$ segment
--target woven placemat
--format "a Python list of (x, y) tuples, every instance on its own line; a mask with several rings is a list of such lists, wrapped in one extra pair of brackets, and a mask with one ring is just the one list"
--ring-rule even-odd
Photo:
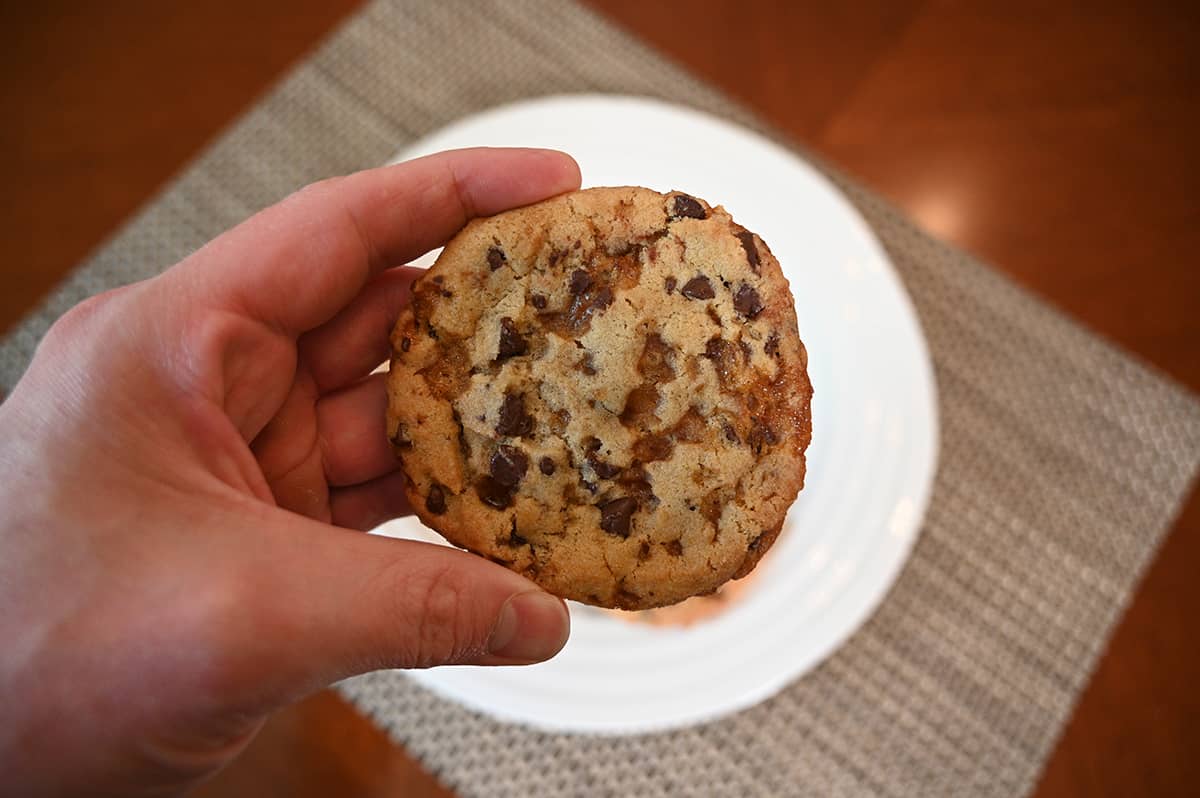
[[(1200, 457), (1200, 407), (1195, 398), (1077, 326), (986, 267), (925, 235), (879, 198), (819, 162), (858, 207), (888, 251), (916, 304), (935, 362), (942, 428), (940, 468), (920, 540), (893, 591), (868, 623), (830, 659), (770, 701), (730, 718), (681, 731), (630, 738), (599, 738), (541, 733), (494, 721), (434, 696), (400, 673), (383, 672), (344, 682), (339, 689), (463, 795), (1016, 795), (1030, 790), (1135, 585), (1182, 501)], [(248, 215), (311, 180), (380, 163), (410, 141), (465, 114), (517, 98), (580, 91), (635, 93), (671, 99), (763, 129), (748, 113), (578, 5), (550, 0), (462, 2), (375, 2), (367, 7), (216, 143), (11, 334), (0, 352), (0, 386), (11, 388), (52, 319), (88, 295), (156, 273)]]

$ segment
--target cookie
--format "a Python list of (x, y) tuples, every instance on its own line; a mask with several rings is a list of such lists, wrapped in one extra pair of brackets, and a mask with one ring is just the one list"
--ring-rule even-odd
[(774, 541), (804, 479), (812, 393), (788, 284), (766, 243), (734, 222), (726, 211), (686, 194), (629, 187), (583, 190), (468, 224), (413, 287), (413, 298), (393, 329), (387, 431), (408, 475), (408, 499), (421, 520), (451, 542), (522, 573), (558, 596), (605, 607), (642, 609), (672, 604), (748, 573)]

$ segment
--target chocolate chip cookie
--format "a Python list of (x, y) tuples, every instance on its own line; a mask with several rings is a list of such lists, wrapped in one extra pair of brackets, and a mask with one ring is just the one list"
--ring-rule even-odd
[(719, 208), (684, 193), (629, 187), (588, 189), (469, 223), (413, 288), (413, 300), (395, 325), (389, 384), (388, 432), (408, 476), (408, 496), (419, 518), (453, 543), (517, 570), (557, 595), (600, 606), (642, 609), (671, 604), (748, 573), (778, 535), (787, 509), (803, 485), (812, 393), (788, 284), (767, 245)]

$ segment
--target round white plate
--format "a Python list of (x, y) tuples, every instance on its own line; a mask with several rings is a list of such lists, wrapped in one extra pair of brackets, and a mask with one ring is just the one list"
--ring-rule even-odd
[[(445, 667), (409, 674), (436, 692), (503, 719), (559, 731), (637, 733), (704, 721), (760, 702), (819, 663), (861, 625), (890, 587), (916, 538), (935, 468), (937, 437), (935, 386), (926, 346), (911, 303), (890, 263), (862, 218), (828, 181), (798, 157), (753, 132), (695, 111), (641, 98), (584, 95), (545, 98), (497, 108), (452, 124), (399, 154), (402, 159), (475, 144), (554, 147), (571, 153), (581, 165), (585, 186), (638, 184), (662, 191), (678, 189), (724, 205), (737, 221), (757, 233), (771, 246), (791, 284), (814, 387), (812, 444), (808, 451), (807, 484), (789, 514), (784, 531), (740, 599), (718, 617), (690, 627), (663, 628), (631, 623), (590, 607), (572, 604), (573, 632), (567, 647), (550, 662), (522, 668)], [(410, 517), (380, 527), (381, 534), (441, 541)]]

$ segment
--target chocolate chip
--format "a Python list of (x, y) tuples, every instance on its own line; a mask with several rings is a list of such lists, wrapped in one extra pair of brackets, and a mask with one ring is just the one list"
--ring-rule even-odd
[(721, 488), (714, 488), (703, 497), (700, 504), (700, 509), (701, 513), (714, 527), (719, 529), (719, 522), (727, 500), (726, 491)]
[(736, 352), (734, 343), (719, 337), (713, 337), (706, 344), (704, 357), (712, 360), (722, 387), (726, 388), (734, 385), (736, 374)]
[(635, 241), (625, 240), (614, 240), (610, 239), (607, 243), (605, 249), (609, 256), (616, 258), (629, 255), (644, 246)]
[(569, 290), (572, 295), (578, 295), (588, 290), (592, 283), (591, 275), (586, 271), (582, 269), (577, 269), (571, 273), (569, 281)]
[(586, 480), (581, 480), (581, 484), (589, 493), (594, 494), (598, 491), (598, 487), (596, 484)]
[(400, 348), (402, 352), (409, 352), (411, 345), (411, 340), (408, 336), (404, 336), (401, 341)]
[(612, 479), (621, 473), (622, 469), (619, 467), (605, 462), (590, 456), (588, 461), (596, 475), (602, 479)]
[(760, 274), (760, 259), (754, 234), (748, 231), (743, 230), (736, 234), (746, 254), (748, 263), (755, 274)]
[(698, 200), (686, 194), (678, 194), (673, 197), (673, 209), (671, 214), (673, 218), (686, 218), (705, 219), (707, 215), (704, 209)]
[(427, 322), (427, 330), (428, 336), (432, 339), (436, 340), (439, 338), (438, 334), (436, 330), (432, 324)]
[(431, 486), (426, 498), (426, 508), (429, 513), (436, 515), (440, 515), (445, 513), (447, 509), (443, 487), (439, 484), (435, 482)]
[(651, 555), (651, 547), (648, 541), (642, 541), (640, 545), (637, 557), (638, 561), (644, 561), (649, 559)]
[(532, 431), (533, 421), (532, 417), (526, 413), (524, 394), (506, 394), (502, 404), (496, 429), (497, 433), (504, 436), (518, 437), (527, 435)]
[(708, 278), (704, 276), (698, 276), (688, 281), (681, 290), (682, 295), (690, 299), (710, 299), (715, 296), (713, 288)]
[(667, 552), (672, 556), (682, 556), (683, 550), (681, 540), (677, 539), (663, 544)]
[(734, 298), (734, 306), (736, 310), (748, 319), (752, 319), (758, 315), (764, 308), (758, 293), (753, 287), (747, 284), (743, 283), (739, 288)]
[(700, 442), (707, 437), (707, 423), (704, 417), (693, 405), (668, 432), (676, 441), (693, 443)]
[(547, 297), (540, 294), (533, 294), (531, 297), (531, 301), (534, 307), (539, 310), (545, 309), (547, 305)]
[(502, 317), (500, 324), (500, 332), (497, 359), (502, 360), (513, 356), (524, 355), (528, 349), (527, 343), (518, 330), (516, 325), (511, 317)]
[(469, 462), (471, 458), (471, 445), (465, 433), (465, 428), (458, 412), (454, 409), (453, 414), (453, 418), (457, 427), (457, 439), (461, 455), (464, 462)]
[(668, 435), (651, 435), (637, 440), (633, 447), (633, 454), (640, 461), (646, 463), (668, 459), (673, 451), (674, 443)]
[(597, 370), (595, 368), (592, 354), (588, 353), (575, 364), (574, 368), (587, 376), (593, 376), (597, 374)]
[(648, 475), (644, 469), (639, 467), (624, 470), (617, 482), (624, 488), (628, 495), (636, 499), (641, 507), (656, 507), (659, 502), (658, 497), (653, 492)]
[(780, 339), (777, 333), (772, 333), (768, 339), (764, 346), (764, 352), (769, 356), (774, 357), (778, 355), (779, 349)]
[(674, 290), (677, 284), (676, 278), (672, 277), (666, 277), (664, 284), (665, 290), (667, 294), (671, 294)]
[(553, 459), (547, 456), (543, 456), (539, 462), (539, 469), (541, 473), (548, 476), (554, 474), (556, 469)]
[(494, 246), (489, 248), (486, 258), (491, 271), (496, 271), (508, 261), (505, 253), (498, 247)]
[(741, 442), (739, 437), (734, 427), (730, 423), (725, 423), (723, 429), (726, 440), (739, 445)]
[(500, 445), (493, 454), (490, 461), (490, 474), (495, 481), (502, 485), (510, 487), (518, 485), (523, 478), (528, 468), (529, 463), (527, 455), (521, 449), (507, 445)]
[(747, 442), (756, 454), (760, 454), (765, 446), (769, 446), (777, 444), (779, 440), (777, 435), (773, 429), (759, 418), (756, 417), (751, 419), (751, 427), (748, 436)]
[(444, 281), (444, 275), (436, 275), (432, 277), (432, 281), (436, 284), (441, 285)]
[(511, 487), (503, 485), (493, 478), (485, 476), (479, 479), (475, 484), (476, 492), (483, 503), (495, 509), (504, 509), (512, 505), (513, 493)]
[(636, 500), (630, 497), (623, 497), (608, 501), (598, 505), (601, 515), (600, 525), (602, 530), (610, 534), (627, 539), (630, 533), (631, 517), (638, 508), (638, 504)]
[(625, 405), (618, 418), (623, 425), (644, 427), (649, 426), (656, 420), (655, 413), (661, 398), (661, 394), (653, 384), (644, 383), (633, 389), (627, 396)]
[(402, 422), (399, 422), (396, 430), (390, 440), (393, 445), (399, 449), (411, 449), (413, 444), (408, 434), (407, 426)]
[(648, 334), (643, 345), (643, 350), (636, 365), (637, 370), (648, 382), (657, 383), (666, 383), (677, 377), (673, 365), (674, 351), (657, 332)]
[(615, 604), (618, 609), (636, 609), (640, 607), (643, 600), (641, 595), (637, 593), (621, 587), (615, 594)]
[(593, 436), (590, 436), (583, 441), (583, 446), (586, 453), (593, 454), (601, 449), (603, 445), (599, 439)]
[(565, 432), (568, 424), (570, 423), (571, 417), (568, 411), (560, 409), (551, 414), (549, 421), (549, 425), (552, 432), (557, 436), (562, 436)]
[(605, 286), (594, 294), (592, 301), (592, 305), (595, 310), (603, 310), (607, 308), (612, 304), (614, 297), (611, 287)]
[(763, 540), (768, 534), (768, 532), (764, 531), (754, 538), (747, 546), (748, 551), (755, 551), (760, 547)]

